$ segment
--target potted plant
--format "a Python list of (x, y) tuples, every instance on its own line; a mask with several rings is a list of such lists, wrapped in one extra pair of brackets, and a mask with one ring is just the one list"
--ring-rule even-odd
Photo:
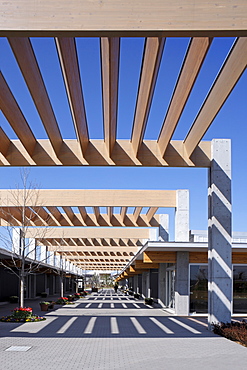
[(144, 301), (146, 303), (144, 304), (151, 305), (152, 306), (154, 302), (152, 298), (150, 298), (146, 297)]
[(12, 303), (18, 303), (18, 296), (10, 296), (9, 298), (9, 302)]
[(47, 293), (45, 292), (43, 292), (40, 294), (42, 298), (46, 298), (47, 297)]
[(139, 299), (140, 298), (140, 294), (138, 293), (134, 293), (134, 297), (135, 299)]
[(68, 298), (66, 297), (60, 297), (56, 302), (56, 304), (67, 304), (68, 300)]
[(40, 304), (41, 311), (48, 311), (48, 310), (50, 303), (51, 302), (45, 301), (41, 301)]
[(74, 295), (69, 295), (67, 296), (68, 300), (69, 301), (73, 301), (74, 299)]

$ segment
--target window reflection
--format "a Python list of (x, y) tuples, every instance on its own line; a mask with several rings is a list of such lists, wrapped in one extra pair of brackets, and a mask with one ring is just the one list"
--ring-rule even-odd
[(247, 266), (234, 266), (233, 269), (233, 312), (236, 313), (246, 313), (247, 311)]

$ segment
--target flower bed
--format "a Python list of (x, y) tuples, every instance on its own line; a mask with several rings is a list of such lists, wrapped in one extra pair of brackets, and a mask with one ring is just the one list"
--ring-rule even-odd
[(13, 310), (13, 314), (8, 316), (3, 316), (0, 320), (2, 322), (13, 322), (17, 323), (30, 322), (34, 322), (46, 320), (45, 318), (37, 315), (33, 315), (31, 307), (17, 307)]
[(213, 332), (230, 340), (238, 342), (243, 345), (247, 347), (247, 323), (244, 319), (242, 322), (220, 323), (222, 324), (213, 324)]
[(61, 297), (54, 303), (62, 305), (73, 304), (73, 302), (69, 302), (67, 297)]
[(12, 316), (14, 315), (10, 315), (8, 316), (3, 316), (0, 320), (2, 322), (13, 322), (17, 323), (30, 322), (34, 322), (43, 321), (47, 319), (45, 318), (37, 315), (33, 315), (27, 318), (19, 318)]

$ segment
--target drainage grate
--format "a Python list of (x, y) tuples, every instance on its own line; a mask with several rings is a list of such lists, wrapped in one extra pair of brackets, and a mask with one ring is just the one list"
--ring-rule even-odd
[(32, 348), (31, 346), (12, 346), (8, 348), (4, 351), (15, 351), (20, 352), (18, 351), (22, 352), (25, 352)]

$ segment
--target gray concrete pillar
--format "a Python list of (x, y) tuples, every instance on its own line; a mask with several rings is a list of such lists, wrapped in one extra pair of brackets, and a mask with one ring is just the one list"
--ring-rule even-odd
[(175, 220), (175, 241), (179, 241), (184, 242), (189, 241), (189, 191), (185, 189), (186, 190), (177, 190), (176, 195), (177, 201), (176, 199)]
[(177, 252), (176, 270), (175, 281), (175, 313), (179, 315), (183, 315), (187, 316), (189, 313), (189, 252)]
[(142, 294), (146, 297), (148, 297), (149, 281), (149, 275), (148, 271), (144, 271), (142, 274)]
[(138, 275), (135, 275), (133, 279), (133, 284), (134, 292), (137, 292), (138, 284)]
[(159, 223), (160, 221), (159, 230), (159, 240), (166, 241), (170, 240), (169, 239), (169, 215), (167, 214), (160, 214), (159, 217)]
[(231, 192), (231, 141), (227, 139), (213, 139), (211, 149), (211, 166), (209, 170), (208, 213), (208, 295), (208, 323), (211, 330), (211, 323), (227, 322), (231, 321), (232, 285), (232, 263), (231, 259), (232, 247), (232, 235)]
[(166, 306), (166, 273), (167, 263), (160, 263), (159, 266), (158, 286), (158, 301), (163, 307)]

